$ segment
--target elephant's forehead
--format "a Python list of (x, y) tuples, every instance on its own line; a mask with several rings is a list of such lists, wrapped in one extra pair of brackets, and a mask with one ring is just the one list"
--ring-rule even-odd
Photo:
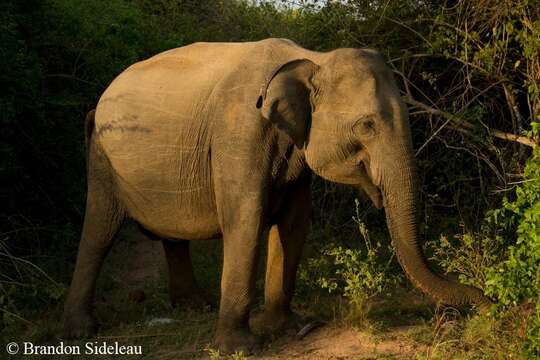
[(388, 99), (393, 93), (390, 88), (391, 84), (383, 73), (375, 72), (368, 68), (363, 67), (353, 71), (336, 76), (324, 86), (323, 95), (321, 99), (320, 110), (324, 111), (340, 113), (354, 113), (360, 115), (375, 114), (389, 108)]
[(332, 88), (325, 91), (325, 96), (321, 99), (320, 110), (328, 112), (364, 114), (377, 112), (382, 107), (381, 100), (372, 81), (371, 84), (351, 84)]

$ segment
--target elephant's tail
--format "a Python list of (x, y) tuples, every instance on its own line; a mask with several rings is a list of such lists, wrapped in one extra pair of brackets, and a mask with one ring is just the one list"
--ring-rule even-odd
[(88, 150), (89, 143), (94, 129), (95, 123), (95, 114), (96, 110), (94, 109), (87, 113), (85, 121), (85, 141), (86, 147)]
[(90, 143), (93, 131), (94, 131), (95, 123), (95, 114), (96, 110), (94, 109), (87, 113), (85, 120), (85, 137), (86, 157), (87, 163), (88, 165)]

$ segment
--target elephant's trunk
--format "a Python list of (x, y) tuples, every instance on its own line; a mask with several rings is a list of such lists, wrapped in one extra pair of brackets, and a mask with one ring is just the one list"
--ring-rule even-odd
[(446, 304), (457, 306), (467, 304), (477, 304), (483, 306), (490, 304), (490, 300), (483, 295), (482, 291), (474, 287), (461, 284), (448, 280), (434, 273), (429, 267), (419, 244), (417, 212), (417, 198), (416, 171), (414, 159), (404, 151), (404, 155), (391, 164), (396, 164), (395, 168), (382, 170), (380, 185), (382, 189), (386, 218), (391, 238), (397, 254), (398, 259), (406, 274), (415, 286), (434, 298)]

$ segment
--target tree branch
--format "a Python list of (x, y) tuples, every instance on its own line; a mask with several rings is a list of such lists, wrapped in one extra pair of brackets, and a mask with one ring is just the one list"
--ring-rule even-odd
[[(474, 125), (462, 118), (456, 116), (450, 113), (437, 109), (415, 100), (410, 97), (404, 96), (402, 98), (404, 102), (408, 104), (423, 110), (424, 111), (431, 114), (441, 116), (447, 119), (452, 123), (453, 127), (459, 128), (460, 127), (466, 129), (473, 129)], [(517, 142), (530, 147), (534, 147), (540, 145), (532, 139), (525, 136), (508, 133), (495, 129), (489, 129), (489, 133), (493, 136), (497, 138), (509, 141)]]

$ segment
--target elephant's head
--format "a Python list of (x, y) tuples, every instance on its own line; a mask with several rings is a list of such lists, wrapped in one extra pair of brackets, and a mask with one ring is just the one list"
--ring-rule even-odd
[(401, 99), (391, 72), (377, 52), (371, 50), (341, 49), (333, 52), (325, 61), (318, 64), (306, 59), (293, 60), (279, 67), (272, 73), (257, 102), (263, 116), (289, 135), (298, 147), (304, 150), (306, 162), (315, 173), (330, 181), (352, 185), (366, 190), (376, 207), (384, 206), (389, 230), (399, 260), (406, 274), (417, 287), (442, 302), (453, 305), (474, 303), (483, 305), (489, 303), (480, 290), (450, 281), (432, 272), (429, 268), (419, 245), (417, 215), (418, 201), (417, 177), (407, 109)]

